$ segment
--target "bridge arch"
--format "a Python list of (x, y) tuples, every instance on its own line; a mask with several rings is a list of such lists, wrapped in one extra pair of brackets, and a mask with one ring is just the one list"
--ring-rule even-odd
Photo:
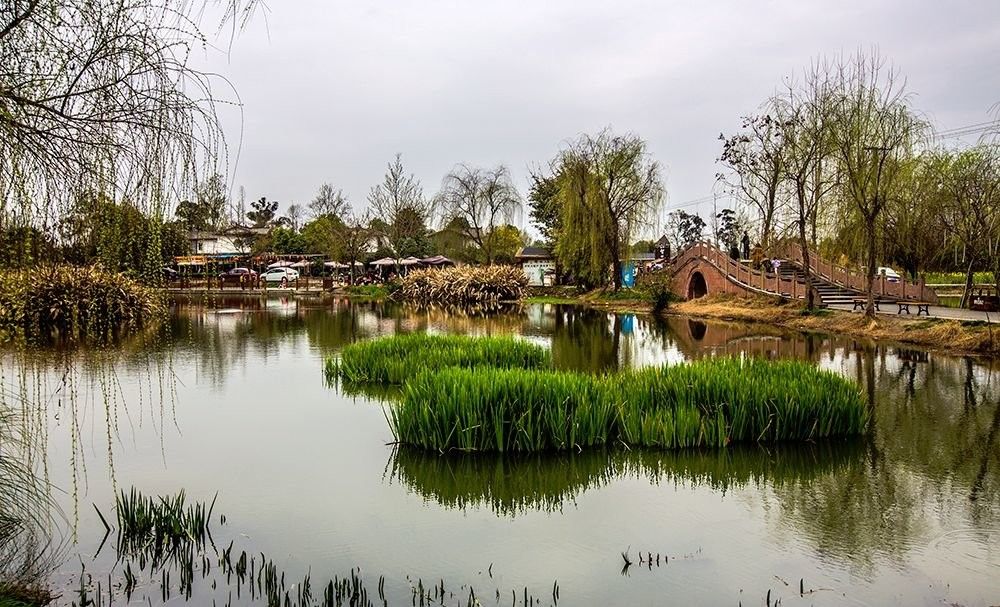
[(687, 299), (689, 300), (702, 297), (708, 294), (708, 287), (704, 276), (701, 271), (696, 270), (690, 274), (687, 289)]

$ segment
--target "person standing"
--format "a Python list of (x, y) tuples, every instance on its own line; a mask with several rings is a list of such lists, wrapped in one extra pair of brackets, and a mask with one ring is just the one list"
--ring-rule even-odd
[(745, 230), (741, 240), (742, 248), (742, 253), (743, 259), (750, 259), (750, 239), (747, 231)]

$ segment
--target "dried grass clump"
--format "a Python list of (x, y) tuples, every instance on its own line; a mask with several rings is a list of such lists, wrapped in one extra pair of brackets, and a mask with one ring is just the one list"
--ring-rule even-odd
[(491, 265), (489, 266), (467, 266), (447, 268), (431, 268), (412, 271), (402, 281), (401, 286), (394, 295), (399, 299), (425, 304), (481, 304), (505, 301), (516, 301), (522, 299), (527, 283), (527, 278), (520, 268), (512, 266)]
[(22, 270), (0, 271), (0, 335), (7, 338), (22, 337), (34, 340), (56, 338), (75, 340), (85, 339), (103, 341), (140, 328), (162, 318), (166, 308), (158, 292), (119, 273), (109, 271), (99, 266), (46, 265)]

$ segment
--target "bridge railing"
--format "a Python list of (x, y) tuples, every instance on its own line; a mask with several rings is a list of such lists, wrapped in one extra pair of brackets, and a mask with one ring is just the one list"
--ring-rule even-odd
[[(809, 250), (811, 271), (828, 282), (861, 292), (867, 292), (867, 278), (863, 273), (840, 266), (821, 257), (817, 252)], [(927, 287), (923, 278), (915, 282), (901, 277), (899, 281), (890, 281), (882, 274), (875, 276), (874, 294), (903, 300), (908, 299), (937, 303), (937, 294)], [(793, 243), (786, 242), (779, 247), (778, 251), (783, 257), (801, 265), (804, 265), (801, 247)]]
[(751, 290), (794, 299), (804, 298), (806, 293), (804, 281), (774, 273), (758, 270), (731, 258), (728, 253), (707, 242), (702, 241), (693, 243), (679, 252), (673, 262), (675, 267), (691, 258), (696, 258), (704, 260), (714, 266), (730, 280)]

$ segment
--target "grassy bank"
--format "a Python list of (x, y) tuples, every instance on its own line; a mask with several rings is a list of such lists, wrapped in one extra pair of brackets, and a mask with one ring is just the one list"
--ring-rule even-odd
[(398, 442), (435, 451), (528, 452), (575, 449), (614, 444), (660, 448), (723, 447), (733, 442), (775, 442), (860, 434), (867, 427), (868, 411), (857, 388), (849, 381), (800, 362), (745, 359), (710, 359), (668, 367), (650, 368), (606, 376), (533, 369), (452, 368), (422, 372), (406, 382), (402, 404), (390, 409), (390, 425)]
[(328, 382), (339, 380), (349, 383), (400, 384), (425, 369), (442, 369), (448, 367), (536, 368), (550, 366), (549, 352), (538, 345), (509, 337), (494, 337), (472, 338), (461, 336), (429, 335), (419, 334), (397, 335), (353, 343), (342, 350), (339, 359), (331, 358), (326, 361), (325, 369)]
[(739, 297), (731, 295), (715, 295), (672, 305), (669, 312), (687, 316), (745, 322), (758, 322), (800, 331), (826, 332), (863, 338), (898, 342), (945, 350), (992, 356), (1000, 355), (1000, 327), (989, 326), (984, 323), (930, 318), (904, 318), (880, 316), (873, 320), (867, 318), (862, 314), (836, 310), (818, 310), (808, 313), (801, 303), (762, 297)]

